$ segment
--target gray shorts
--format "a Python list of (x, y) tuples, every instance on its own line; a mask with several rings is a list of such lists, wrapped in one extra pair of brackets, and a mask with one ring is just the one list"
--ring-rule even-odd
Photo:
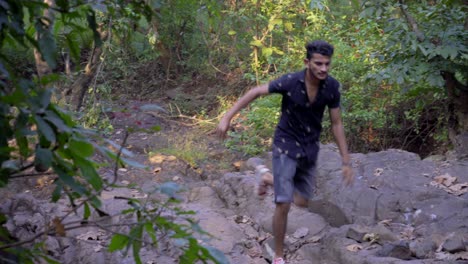
[(292, 203), (294, 200), (294, 192), (296, 192), (302, 197), (306, 199), (310, 199), (313, 193), (315, 176), (315, 162), (309, 162), (305, 159), (294, 160), (285, 154), (274, 153), (272, 160), (272, 167), (274, 179), (274, 187), (275, 203)]

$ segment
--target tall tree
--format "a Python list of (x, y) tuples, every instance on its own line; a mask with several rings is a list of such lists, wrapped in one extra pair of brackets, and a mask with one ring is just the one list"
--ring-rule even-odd
[[(448, 110), (449, 114), (448, 121), (449, 137), (454, 145), (458, 144), (457, 135), (468, 133), (468, 88), (467, 84), (468, 78), (468, 40), (467, 36), (468, 20), (466, 13), (468, 5), (468, 1), (452, 0), (408, 1), (401, 0), (397, 1), (390, 1), (379, 0), (375, 1), (364, 1), (362, 17), (374, 20), (381, 24), (388, 38), (388, 42), (384, 51), (379, 52), (385, 56), (385, 63), (380, 65), (380, 76), (384, 76), (389, 82), (411, 87), (415, 89), (422, 86), (444, 89), (448, 99)], [(423, 88), (418, 92), (423, 92)]]
[[(38, 42), (38, 44), (44, 48), (47, 47), (46, 41), (50, 41), (52, 34), (52, 30), (54, 23), (55, 18), (53, 9), (55, 4), (55, 0), (44, 0), (45, 8), (42, 10), (43, 14), (42, 18), (37, 21), (35, 26), (36, 28), (36, 39)], [(52, 72), (51, 67), (55, 67), (55, 60), (50, 60), (46, 61), (43, 57), (39, 49), (35, 48), (34, 53), (35, 60), (37, 73), (39, 77), (43, 77)]]

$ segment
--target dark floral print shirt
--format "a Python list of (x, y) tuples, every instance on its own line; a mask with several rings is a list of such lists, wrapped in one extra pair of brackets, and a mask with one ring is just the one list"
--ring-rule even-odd
[(320, 135), (322, 128), (322, 119), (326, 105), (330, 109), (340, 107), (340, 101), (339, 82), (331, 76), (321, 82), (316, 97), (313, 102), (310, 102), (307, 93), (305, 82), (305, 70), (297, 72), (287, 74), (269, 83), (269, 92), (282, 94), (281, 116), (275, 132), (273, 143), (273, 154), (279, 154), (283, 153), (294, 159), (306, 159), (310, 162), (315, 162), (318, 156)]

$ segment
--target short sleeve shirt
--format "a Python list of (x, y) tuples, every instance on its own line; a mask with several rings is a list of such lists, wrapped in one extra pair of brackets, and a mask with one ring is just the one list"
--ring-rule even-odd
[(315, 162), (318, 156), (320, 135), (322, 128), (322, 119), (326, 105), (330, 109), (340, 107), (340, 101), (339, 82), (331, 76), (320, 82), (319, 89), (315, 99), (312, 103), (309, 100), (305, 83), (305, 70), (297, 72), (287, 74), (269, 83), (269, 93), (278, 93), (282, 95), (281, 111), (281, 116), (278, 124), (276, 128), (273, 143), (273, 153), (283, 153), (294, 159), (306, 159), (310, 162)]

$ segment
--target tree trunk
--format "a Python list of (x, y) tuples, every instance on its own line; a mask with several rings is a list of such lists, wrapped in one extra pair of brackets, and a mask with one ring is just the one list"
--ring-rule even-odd
[[(78, 77), (69, 88), (65, 91), (65, 95), (71, 94), (71, 98), (70, 102), (76, 111), (79, 111), (83, 103), (84, 97), (89, 86), (92, 80), (95, 75), (99, 65), (99, 60), (102, 53), (102, 47), (94, 46), (83, 74)], [(109, 35), (107, 30), (103, 30), (101, 25), (98, 30), (100, 37), (103, 42), (106, 41)]]
[(460, 154), (464, 155), (468, 155), (468, 141), (466, 140), (468, 133), (468, 91), (466, 87), (459, 83), (454, 74), (449, 72), (444, 72), (443, 77), (445, 80), (445, 84), (449, 100), (448, 110), (449, 110), (448, 126), (449, 138), (455, 150)]
[[(42, 77), (48, 74), (52, 73), (52, 69), (49, 66), (46, 61), (43, 60), (40, 52), (36, 49), (34, 49), (34, 54), (37, 73), (39, 77)], [(44, 10), (44, 17), (48, 20), (45, 25), (47, 30), (51, 31), (52, 30), (55, 17), (52, 9), (49, 8)], [(48, 5), (50, 7), (54, 6), (55, 4), (54, 0), (44, 0), (44, 3)], [(39, 33), (36, 33), (36, 40), (39, 39)]]
[(161, 63), (164, 72), (166, 76), (166, 85), (170, 78), (170, 74), (172, 66), (172, 57), (171, 50), (165, 46), (162, 42), (159, 37), (159, 23), (156, 19), (156, 17), (152, 17), (152, 28), (154, 32), (153, 34), (157, 35), (156, 42), (154, 44), (159, 52), (159, 60)]
[[(460, 156), (468, 157), (468, 86), (461, 83), (457, 80), (454, 73), (444, 72), (443, 74), (450, 102), (449, 107), (449, 138), (455, 150)], [(465, 30), (468, 30), (468, 17), (466, 17), (464, 26)], [(468, 5), (468, 1), (464, 0), (464, 5)]]
[[(448, 121), (448, 136), (455, 150), (461, 150), (463, 156), (468, 154), (468, 87), (460, 83), (456, 78), (454, 72), (443, 71), (441, 74), (445, 81), (445, 87), (447, 91), (449, 101), (448, 110), (449, 114)], [(425, 38), (424, 34), (420, 30), (416, 21), (410, 13), (404, 8), (405, 2), (404, 0), (399, 0), (401, 7), (400, 9), (404, 16), (408, 25), (411, 26), (412, 30), (416, 35), (419, 42), (423, 42)], [(464, 26), (465, 30), (468, 30), (468, 18), (465, 18), (465, 22)], [(468, 5), (468, 1), (464, 0), (464, 5)]]

